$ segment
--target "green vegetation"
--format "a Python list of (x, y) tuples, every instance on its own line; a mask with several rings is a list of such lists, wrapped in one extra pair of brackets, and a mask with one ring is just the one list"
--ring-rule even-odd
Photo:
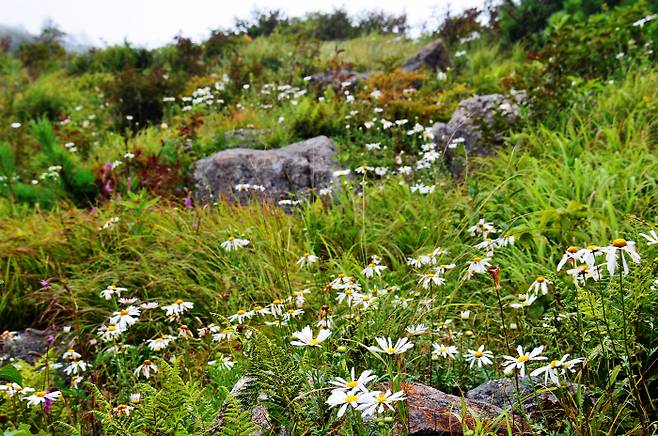
[[(238, 24), (236, 32), (216, 31), (201, 45), (180, 37), (172, 44), (152, 51), (124, 45), (71, 55), (62, 50), (54, 29), (15, 52), (0, 51), (0, 307), (0, 330), (5, 344), (24, 327), (43, 328), (53, 335), (46, 354), (33, 364), (18, 360), (0, 367), (0, 426), (7, 435), (50, 434), (138, 435), (253, 434), (263, 426), (266, 434), (392, 434), (396, 419), (405, 433), (407, 402), (396, 398), (408, 382), (420, 382), (457, 396), (486, 381), (538, 371), (537, 391), (550, 389), (560, 402), (548, 420), (525, 418), (535, 434), (650, 434), (657, 431), (658, 195), (658, 22), (649, 4), (560, 3), (524, 28), (531, 37), (524, 41), (508, 17), (525, 17), (546, 3), (526, 0), (501, 6), (499, 20), (483, 26), (473, 11), (447, 19), (440, 28), (454, 59), (447, 71), (404, 72), (398, 67), (432, 37), (411, 40), (398, 32), (407, 26), (401, 18), (372, 14), (351, 21), (339, 11), (292, 20), (273, 10)], [(287, 210), (263, 202), (196, 204), (191, 200), (189, 166), (196, 160), (237, 144), (229, 135), (239, 128), (265, 131), (256, 147), (272, 148), (318, 135), (329, 135), (337, 144), (340, 166), (352, 172), (331, 195), (310, 198)], [(458, 148), (465, 170), (453, 177), (440, 154), (449, 144), (430, 145), (429, 126), (448, 120), (460, 101), (475, 94), (510, 93), (525, 88), (529, 102), (493, 156), (474, 156)], [(306, 76), (342, 69), (374, 73), (355, 85), (318, 88)], [(371, 370), (370, 393), (334, 390), (336, 377), (350, 378)], [(265, 406), (267, 425), (251, 420), (254, 406)], [(479, 422), (472, 435), (495, 432), (491, 422)], [(253, 379), (241, 392), (229, 392), (243, 375)], [(378, 399), (391, 406), (365, 420)], [(347, 394), (363, 407), (343, 406)], [(407, 337), (413, 348), (395, 341)], [(431, 151), (441, 157), (427, 163)], [(380, 399), (387, 388), (394, 397)]]

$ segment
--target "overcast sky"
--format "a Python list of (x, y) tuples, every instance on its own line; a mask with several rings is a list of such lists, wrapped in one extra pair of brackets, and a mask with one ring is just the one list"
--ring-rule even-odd
[(469, 7), (482, 5), (483, 0), (299, 0), (94, 0), (0, 0), (1, 10), (0, 23), (13, 26), (21, 26), (32, 33), (38, 33), (47, 19), (52, 19), (61, 29), (83, 41), (94, 45), (120, 43), (127, 38), (130, 42), (151, 47), (158, 46), (170, 41), (179, 33), (197, 40), (207, 35), (211, 29), (226, 28), (233, 25), (235, 17), (248, 18), (255, 8), (282, 9), (290, 16), (300, 16), (307, 12), (320, 10), (329, 11), (342, 5), (352, 13), (375, 9), (398, 14), (406, 12), (409, 24), (418, 30), (422, 24), (447, 9), (457, 12)]

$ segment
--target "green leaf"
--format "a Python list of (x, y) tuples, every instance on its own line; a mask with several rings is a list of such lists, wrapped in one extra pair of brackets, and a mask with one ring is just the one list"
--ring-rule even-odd
[(33, 436), (33, 435), (30, 430), (30, 426), (27, 424), (20, 424), (18, 428), (16, 429), (5, 429), (3, 436)]
[(8, 365), (0, 369), (0, 379), (4, 379), (10, 382), (21, 384), (22, 382), (22, 377), (19, 371), (12, 365)]

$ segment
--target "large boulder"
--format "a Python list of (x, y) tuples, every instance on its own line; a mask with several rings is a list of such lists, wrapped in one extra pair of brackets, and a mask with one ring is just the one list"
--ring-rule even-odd
[(451, 66), (450, 52), (442, 39), (436, 39), (421, 49), (417, 54), (406, 61), (402, 67), (403, 70), (410, 72), (415, 71), (419, 71), (426, 68), (432, 70), (444, 70)]
[(333, 141), (323, 135), (278, 149), (266, 150), (257, 150), (240, 148), (225, 150), (198, 161), (194, 164), (193, 179), (196, 200), (200, 202), (212, 202), (221, 199), (245, 201), (256, 195), (265, 199), (276, 201), (287, 198), (289, 194), (301, 195), (330, 186), (336, 180), (333, 172), (337, 167), (335, 160), (336, 147)]
[(463, 434), (463, 428), (475, 429), (478, 423), (483, 423), (485, 428), (493, 434), (507, 435), (507, 424), (514, 434), (522, 434), (528, 429), (522, 417), (511, 413), (508, 421), (504, 416), (504, 410), (490, 402), (478, 401), (447, 394), (434, 388), (418, 383), (401, 384), (406, 397), (408, 416), (408, 434), (412, 436), (435, 436), (453, 434)]
[(459, 173), (463, 170), (464, 162), (456, 158), (458, 149), (463, 146), (468, 156), (478, 155), (482, 156), (492, 154), (495, 149), (502, 144), (503, 137), (518, 118), (521, 106), (525, 101), (525, 93), (519, 91), (510, 98), (497, 94), (475, 96), (461, 101), (448, 123), (436, 122), (432, 128), (435, 143), (445, 146), (448, 166), (453, 173)]

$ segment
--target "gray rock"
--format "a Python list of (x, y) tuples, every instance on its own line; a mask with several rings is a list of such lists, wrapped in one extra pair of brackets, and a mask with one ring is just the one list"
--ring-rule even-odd
[[(434, 140), (441, 148), (445, 148), (445, 155), (448, 166), (453, 174), (458, 174), (462, 172), (464, 164), (457, 156), (456, 150), (463, 145), (467, 156), (484, 156), (492, 154), (496, 148), (500, 146), (504, 135), (518, 118), (521, 106), (525, 100), (525, 93), (518, 93), (510, 99), (499, 94), (476, 96), (461, 101), (448, 123), (437, 122), (432, 128)], [(451, 148), (450, 144), (457, 144), (456, 149)]]
[(42, 355), (46, 353), (49, 347), (48, 338), (51, 333), (46, 330), (39, 330), (28, 328), (24, 330), (15, 332), (4, 332), (0, 338), (0, 365), (7, 361), (16, 360), (23, 360), (33, 365)]
[(370, 77), (371, 73), (369, 72), (357, 72), (347, 68), (336, 69), (317, 73), (311, 76), (310, 82), (318, 88), (320, 89), (324, 89), (331, 86), (335, 89), (341, 89), (345, 87), (353, 87), (358, 83), (364, 81)]
[[(266, 150), (256, 150), (240, 148), (224, 150), (194, 163), (193, 178), (196, 199), (200, 202), (211, 202), (224, 198), (230, 200), (247, 201), (255, 196), (267, 200), (277, 201), (288, 196), (288, 194), (305, 195), (311, 191), (327, 187), (336, 180), (332, 172), (336, 169), (335, 156), (336, 150), (334, 142), (323, 135), (278, 149)], [(265, 191), (249, 190), (243, 193), (235, 189), (238, 184), (263, 186)]]
[(414, 56), (406, 61), (402, 67), (403, 70), (409, 72), (416, 71), (420, 71), (425, 68), (432, 70), (438, 69), (443, 70), (451, 66), (450, 54), (448, 49), (442, 39), (437, 39), (424, 47)]
[(516, 383), (515, 379), (501, 379), (488, 381), (477, 387), (467, 392), (466, 397), (471, 399), (488, 403), (493, 405), (502, 409), (510, 409), (519, 404), (520, 399), (524, 410), (536, 421), (541, 419), (545, 416), (554, 416), (562, 410), (558, 398), (551, 392), (545, 390), (541, 379), (524, 377), (519, 379), (519, 388), (517, 393)]

